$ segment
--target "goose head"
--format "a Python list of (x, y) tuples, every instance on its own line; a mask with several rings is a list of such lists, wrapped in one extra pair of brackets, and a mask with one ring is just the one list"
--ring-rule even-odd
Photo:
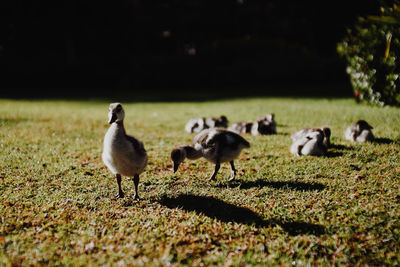
[(365, 129), (369, 130), (374, 128), (370, 125), (364, 120), (360, 120), (356, 122), (357, 127), (359, 131), (365, 130)]
[(173, 149), (171, 153), (171, 160), (173, 161), (173, 165), (174, 173), (178, 170), (179, 166), (184, 160), (186, 157), (186, 152), (184, 148), (183, 147), (180, 147)]
[(122, 122), (125, 114), (121, 104), (119, 103), (111, 103), (109, 107), (108, 120), (109, 118), (108, 123), (113, 124), (111, 123), (118, 122)]
[(330, 128), (327, 126), (323, 126), (321, 129), (324, 135), (324, 143), (326, 146), (330, 146), (330, 142), (331, 132)]
[(321, 129), (317, 129), (317, 130), (311, 132), (306, 135), (306, 138), (312, 140), (310, 139), (314, 139), (318, 141), (316, 142), (322, 142), (324, 135), (323, 131)]

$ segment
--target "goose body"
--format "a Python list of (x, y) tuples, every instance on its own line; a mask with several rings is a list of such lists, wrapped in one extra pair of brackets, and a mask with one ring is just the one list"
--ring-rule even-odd
[(327, 148), (323, 141), (324, 139), (324, 135), (322, 131), (323, 130), (317, 129), (313, 131), (309, 131), (308, 133), (302, 135), (295, 139), (293, 139), (293, 142), (290, 148), (290, 152), (294, 155), (298, 156), (302, 155), (306, 155), (321, 156), (326, 154)]
[(197, 133), (205, 129), (209, 128), (206, 123), (206, 119), (204, 118), (192, 118), (194, 119), (190, 119), (185, 126), (185, 131), (191, 133)]
[(194, 137), (192, 145), (180, 146), (174, 149), (171, 153), (171, 158), (174, 164), (174, 171), (176, 172), (179, 166), (184, 160), (186, 158), (194, 160), (203, 157), (212, 163), (216, 164), (214, 172), (210, 179), (214, 179), (220, 167), (220, 164), (224, 162), (230, 162), (232, 171), (231, 179), (234, 179), (236, 174), (236, 170), (234, 166), (233, 160), (238, 157), (244, 148), (249, 148), (250, 144), (244, 138), (237, 134), (227, 130), (216, 128), (204, 130)]
[(350, 141), (355, 142), (370, 142), (374, 140), (374, 136), (372, 133), (371, 129), (373, 129), (373, 127), (363, 120), (360, 120), (355, 123), (349, 126), (345, 131), (345, 138)]
[(223, 115), (218, 118), (214, 118), (214, 117), (206, 119), (206, 124), (208, 127), (209, 128), (216, 128), (214, 127), (227, 128), (228, 126), (228, 121), (226, 117), (226, 116)]
[(239, 122), (231, 125), (228, 129), (230, 131), (234, 132), (238, 134), (241, 134), (250, 133), (253, 125), (253, 122)]
[(102, 160), (109, 169), (116, 177), (118, 185), (118, 197), (123, 197), (124, 194), (121, 188), (121, 176), (125, 176), (134, 177), (135, 189), (135, 198), (139, 198), (137, 188), (138, 190), (139, 176), (144, 170), (147, 164), (148, 157), (146, 151), (142, 142), (135, 138), (126, 134), (123, 123), (124, 113), (122, 106), (118, 103), (114, 103), (110, 105), (109, 112), (109, 122), (111, 125), (105, 134), (103, 147)]
[(257, 135), (262, 134), (260, 135), (272, 134), (276, 134), (276, 125), (274, 112), (270, 114), (266, 114), (268, 115), (260, 117), (253, 123), (251, 130), (252, 135)]
[(294, 142), (299, 139), (301, 139), (305, 137), (311, 133), (315, 131), (321, 130), (323, 135), (323, 143), (326, 148), (328, 148), (330, 145), (330, 141), (331, 131), (329, 127), (325, 126), (318, 128), (305, 128), (291, 135), (291, 137), (293, 141)]
[(226, 117), (222, 115), (218, 118), (207, 118), (207, 119), (203, 117), (199, 118), (195, 118), (189, 119), (185, 126), (185, 131), (191, 133), (198, 133), (206, 129), (210, 128), (214, 128), (218, 127), (225, 128), (228, 126), (228, 121)]

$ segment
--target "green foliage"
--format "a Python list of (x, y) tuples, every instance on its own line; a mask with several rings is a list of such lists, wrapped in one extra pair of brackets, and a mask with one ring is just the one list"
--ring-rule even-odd
[(373, 104), (382, 105), (400, 105), (400, 39), (400, 7), (395, 4), (391, 7), (381, 7), (381, 16), (370, 16), (366, 18), (360, 18), (352, 30), (349, 29), (346, 37), (342, 42), (338, 44), (337, 50), (340, 55), (344, 57), (347, 63), (346, 71), (349, 75), (351, 84), (354, 90), (355, 96), (361, 100), (365, 100)]
[[(348, 99), (316, 99), (256, 98), (205, 102), (159, 103), (123, 103), (126, 112), (125, 125), (127, 132), (143, 141), (149, 156), (149, 164), (140, 178), (139, 193), (143, 199), (139, 202), (132, 200), (134, 185), (132, 179), (123, 176), (122, 185), (127, 197), (116, 200), (117, 186), (114, 177), (101, 161), (102, 141), (108, 126), (107, 122), (108, 102), (14, 101), (0, 100), (0, 266), (100, 266), (170, 266), (249, 266), (322, 266), (332, 265), (357, 266), (400, 265), (400, 182), (400, 109), (392, 107), (379, 108), (366, 105), (357, 105)], [(252, 147), (241, 154), (235, 163), (238, 170), (237, 181), (227, 182), (230, 174), (229, 164), (222, 164), (217, 180), (210, 183), (206, 181), (215, 167), (203, 159), (184, 162), (177, 173), (173, 173), (169, 153), (174, 146), (189, 143), (194, 136), (183, 131), (186, 121), (193, 117), (226, 115), (231, 122), (250, 120), (274, 111), (278, 123), (276, 135), (262, 136), (244, 135)], [(295, 157), (289, 154), (290, 134), (302, 127), (329, 125), (332, 130), (332, 147), (327, 157)], [(344, 140), (343, 133), (347, 126), (360, 118), (367, 119), (380, 143), (353, 144)]]

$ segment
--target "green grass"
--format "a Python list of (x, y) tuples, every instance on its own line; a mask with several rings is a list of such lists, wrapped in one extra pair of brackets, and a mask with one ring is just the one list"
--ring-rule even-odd
[[(143, 141), (149, 156), (149, 164), (142, 175), (139, 190), (142, 200), (138, 202), (131, 200), (135, 188), (132, 179), (124, 177), (122, 184), (127, 197), (121, 200), (113, 199), (118, 190), (115, 179), (101, 161), (102, 141), (107, 128), (107, 102), (24, 101), (0, 100), (0, 265), (86, 265), (90, 264), (177, 265), (232, 265), (253, 264), (302, 265), (311, 264), (332, 265), (400, 265), (400, 108), (379, 108), (355, 104), (351, 99), (333, 99), (249, 98), (196, 103), (123, 103), (126, 113), (126, 131)], [(174, 146), (191, 142), (193, 135), (183, 132), (186, 121), (193, 117), (226, 115), (231, 122), (251, 120), (268, 112), (275, 112), (279, 134), (270, 136), (244, 136), (253, 145), (236, 160), (239, 175), (236, 181), (229, 183), (229, 164), (223, 164), (216, 181), (209, 183), (204, 180), (212, 173), (214, 166), (203, 159), (184, 162), (177, 173), (173, 175), (169, 153)], [(293, 157), (289, 152), (290, 134), (304, 127), (323, 125), (331, 126), (333, 147), (327, 157)], [(347, 125), (359, 119), (366, 119), (373, 127), (379, 143), (353, 144), (344, 140), (343, 133)]]

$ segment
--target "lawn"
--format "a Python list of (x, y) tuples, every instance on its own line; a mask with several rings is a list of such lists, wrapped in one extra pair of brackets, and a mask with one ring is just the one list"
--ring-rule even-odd
[[(301, 265), (400, 265), (400, 108), (381, 108), (355, 104), (351, 99), (244, 98), (200, 102), (160, 103), (123, 103), (125, 110), (125, 125), (127, 132), (143, 141), (149, 156), (149, 164), (141, 177), (139, 191), (142, 201), (133, 201), (134, 186), (132, 178), (123, 177), (122, 185), (126, 195), (124, 199), (114, 199), (117, 189), (115, 179), (101, 161), (102, 143), (107, 127), (108, 101), (32, 101), (0, 100), (0, 266), (23, 265), (101, 265), (105, 264), (136, 265)], [(173, 173), (169, 153), (174, 146), (189, 143), (194, 136), (183, 131), (186, 121), (193, 117), (226, 115), (231, 123), (252, 119), (270, 112), (275, 112), (278, 134), (266, 136), (244, 136), (252, 145), (235, 161), (239, 176), (234, 182), (227, 182), (230, 174), (229, 164), (223, 164), (216, 181), (205, 181), (212, 173), (214, 165), (202, 159), (184, 162), (177, 173)], [(290, 134), (304, 127), (323, 125), (331, 126), (333, 146), (326, 157), (294, 157), (289, 152)], [(365, 119), (374, 127), (373, 132), (378, 139), (375, 143), (354, 144), (344, 140), (343, 133), (347, 126), (359, 119)]]

